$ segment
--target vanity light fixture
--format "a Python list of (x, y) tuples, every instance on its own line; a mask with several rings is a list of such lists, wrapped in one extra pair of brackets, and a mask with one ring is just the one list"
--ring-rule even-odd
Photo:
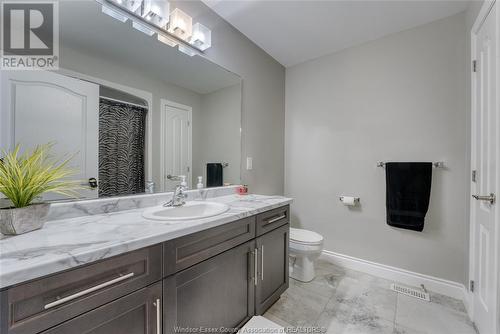
[(169, 32), (182, 39), (188, 41), (192, 34), (192, 18), (187, 14), (178, 8), (175, 8), (170, 14), (170, 20), (168, 28), (168, 32)]
[(203, 51), (207, 49), (211, 46), (211, 30), (209, 29), (205, 26), (200, 23), (195, 23), (193, 27), (192, 35), (190, 39), (190, 43), (198, 48)]
[(139, 14), (141, 7), (143, 3), (143, 0), (110, 0), (113, 2), (131, 12)]
[(175, 47), (178, 44), (176, 40), (170, 37), (165, 34), (158, 34), (158, 41), (159, 41), (171, 47)]
[(94, 0), (102, 5), (102, 12), (122, 22), (125, 22), (130, 19), (134, 28), (149, 36), (153, 36), (156, 32), (158, 41), (163, 43), (172, 47), (178, 46), (179, 51), (192, 56), (199, 54), (211, 46), (211, 30), (200, 23), (193, 24), (191, 16), (190, 16), (178, 8), (169, 13), (170, 6), (167, 0)]
[(192, 57), (193, 55), (194, 57), (197, 53), (192, 48), (184, 46), (179, 44), (178, 49), (181, 52)]
[(140, 31), (145, 34), (149, 36), (151, 36), (155, 33), (154, 31), (150, 29), (146, 26), (138, 22), (134, 21), (133, 21), (132, 25), (136, 30)]
[(170, 9), (169, 2), (165, 0), (144, 0), (143, 4), (142, 17), (151, 23), (161, 28), (166, 28), (169, 21), (169, 17)]
[(102, 13), (103, 13), (123, 23), (127, 21), (128, 19), (126, 16), (119, 13), (108, 7), (104, 6), (102, 6)]

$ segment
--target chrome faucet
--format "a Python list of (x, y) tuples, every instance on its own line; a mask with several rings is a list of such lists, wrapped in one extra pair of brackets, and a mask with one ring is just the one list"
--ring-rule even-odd
[(172, 199), (168, 202), (163, 205), (166, 207), (178, 207), (183, 205), (186, 203), (185, 200), (187, 198), (187, 194), (185, 193), (186, 187), (182, 185), (177, 185), (174, 191)]

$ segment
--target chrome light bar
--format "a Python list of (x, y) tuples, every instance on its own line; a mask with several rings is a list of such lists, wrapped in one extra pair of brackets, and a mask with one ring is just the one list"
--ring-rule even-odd
[[(130, 19), (134, 23), (154, 33), (158, 34), (158, 39), (168, 45), (173, 46), (177, 43), (179, 46), (179, 50), (192, 56), (197, 55), (203, 56), (203, 50), (195, 46), (164, 29), (157, 26), (151, 22), (145, 19), (136, 12), (131, 12), (109, 0), (94, 0), (103, 6), (103, 12), (122, 22), (126, 21), (124, 18)], [(113, 11), (116, 15), (110, 15), (108, 11)], [(122, 17), (124, 19), (119, 19), (118, 17)]]

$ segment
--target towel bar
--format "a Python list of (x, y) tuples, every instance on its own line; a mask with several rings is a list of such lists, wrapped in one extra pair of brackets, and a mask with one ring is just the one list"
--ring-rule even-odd
[[(433, 162), (432, 164), (434, 168), (444, 168), (445, 166), (444, 162), (440, 161), (442, 162)], [(378, 163), (377, 161), (377, 167), (385, 167), (386, 162), (379, 161)]]

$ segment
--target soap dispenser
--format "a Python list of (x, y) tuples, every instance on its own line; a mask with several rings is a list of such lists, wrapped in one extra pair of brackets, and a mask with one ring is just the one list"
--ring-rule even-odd
[(198, 176), (197, 190), (198, 189), (203, 189), (204, 187), (203, 180), (202, 176)]
[(181, 175), (180, 178), (181, 178), (181, 182), (180, 184), (184, 189), (188, 189), (187, 183), (186, 181), (186, 177), (185, 175)]

